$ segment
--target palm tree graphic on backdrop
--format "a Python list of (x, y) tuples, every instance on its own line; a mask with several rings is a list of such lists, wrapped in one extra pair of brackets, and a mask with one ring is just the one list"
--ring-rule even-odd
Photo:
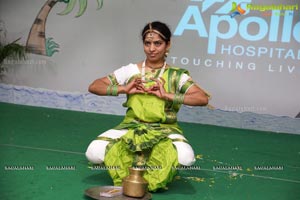
[[(58, 2), (66, 3), (67, 4), (65, 10), (64, 10), (60, 13), (57, 14), (62, 15), (66, 15), (70, 13), (74, 8), (77, 1), (77, 0), (46, 0), (48, 1), (45, 3), (36, 17), (34, 22), (32, 25), (26, 44), (26, 51), (35, 54), (50, 56), (51, 56), (56, 52), (58, 52), (59, 45), (53, 41), (53, 38), (46, 38), (45, 28), (46, 26), (46, 22), (48, 15), (53, 7)], [(76, 17), (80, 17), (85, 11), (87, 7), (87, 0), (79, 0), (79, 10), (76, 16)], [(102, 8), (103, 4), (103, 0), (96, 0), (98, 5), (97, 8), (98, 10)]]

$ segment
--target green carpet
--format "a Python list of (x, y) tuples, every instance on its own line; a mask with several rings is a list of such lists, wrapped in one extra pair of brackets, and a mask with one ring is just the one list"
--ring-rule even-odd
[[(111, 185), (112, 181), (105, 170), (89, 170), (84, 153), (89, 143), (99, 134), (116, 125), (122, 120), (122, 116), (118, 116), (42, 108), (0, 103), (0, 199), (9, 200), (19, 199), (26, 200), (71, 200), (91, 200), (84, 195), (84, 190), (91, 187)], [(197, 156), (197, 161), (192, 168), (179, 170), (176, 180), (170, 184), (168, 191), (153, 193), (153, 199), (183, 199), (187, 200), (191, 199), (242, 200), (263, 200), (267, 199), (278, 200), (300, 200), (300, 135), (285, 134), (238, 129), (188, 123), (180, 123), (185, 135), (193, 147)], [(258, 167), (269, 167), (267, 171)]]

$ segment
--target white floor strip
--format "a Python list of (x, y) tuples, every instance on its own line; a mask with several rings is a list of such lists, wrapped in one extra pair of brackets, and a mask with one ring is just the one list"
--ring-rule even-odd
[(202, 171), (206, 171), (222, 173), (232, 175), (234, 173), (235, 173), (234, 177), (235, 176), (237, 177), (241, 175), (244, 176), (259, 178), (273, 180), (288, 182), (296, 183), (300, 184), (300, 180), (285, 179), (274, 177), (264, 176), (252, 174), (247, 174), (235, 172), (223, 171), (213, 170), (209, 169), (205, 169), (201, 168)]
[(37, 150), (48, 151), (55, 152), (64, 153), (73, 154), (84, 155), (84, 153), (80, 152), (68, 151), (55, 149), (41, 148), (37, 147), (23, 146), (19, 145), (7, 144), (0, 144), (0, 146), (4, 146), (13, 147), (26, 149)]

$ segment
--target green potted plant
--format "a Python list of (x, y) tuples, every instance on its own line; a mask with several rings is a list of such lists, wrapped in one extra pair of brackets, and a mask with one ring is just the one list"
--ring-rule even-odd
[(26, 50), (25, 46), (23, 46), (17, 43), (20, 39), (20, 38), (10, 43), (6, 44), (5, 45), (3, 41), (0, 41), (0, 77), (4, 75), (3, 74), (5, 70), (4, 61), (5, 59), (18, 60), (26, 59)]

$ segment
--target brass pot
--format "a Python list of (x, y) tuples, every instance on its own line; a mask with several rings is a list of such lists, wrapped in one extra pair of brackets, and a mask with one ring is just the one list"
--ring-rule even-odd
[(129, 170), (130, 174), (126, 177), (123, 180), (122, 184), (123, 190), (123, 194), (127, 196), (134, 197), (143, 197), (145, 194), (147, 190), (148, 183), (143, 177), (143, 175), (145, 171), (145, 169), (140, 168), (130, 167)]

